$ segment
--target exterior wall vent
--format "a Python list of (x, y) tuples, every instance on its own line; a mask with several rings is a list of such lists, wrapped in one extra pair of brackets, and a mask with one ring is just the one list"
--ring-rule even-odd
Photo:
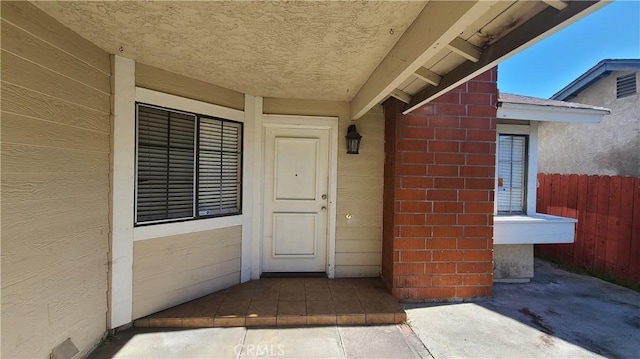
[(622, 76), (617, 78), (616, 83), (617, 84), (616, 91), (616, 97), (621, 98), (633, 95), (637, 93), (636, 76), (637, 74), (633, 73), (628, 75)]

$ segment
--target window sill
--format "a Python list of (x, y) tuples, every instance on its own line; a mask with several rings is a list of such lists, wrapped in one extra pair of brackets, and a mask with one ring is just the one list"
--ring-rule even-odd
[(501, 223), (541, 223), (556, 222), (561, 223), (565, 222), (570, 223), (577, 223), (577, 219), (569, 218), (537, 213), (531, 215), (520, 214), (518, 215), (494, 215), (494, 223), (500, 222)]
[(242, 214), (238, 215), (186, 221), (160, 224), (135, 227), (133, 230), (134, 241), (143, 240), (190, 233), (216, 229), (226, 228), (243, 224), (244, 218)]
[(536, 213), (532, 215), (494, 215), (494, 244), (540, 244), (563, 243), (573, 243), (574, 237), (576, 219)]

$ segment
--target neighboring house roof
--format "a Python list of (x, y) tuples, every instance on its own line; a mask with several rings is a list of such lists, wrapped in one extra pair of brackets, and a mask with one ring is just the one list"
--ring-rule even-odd
[(557, 107), (581, 109), (589, 109), (610, 112), (608, 108), (601, 107), (571, 102), (555, 100), (553, 99), (546, 99), (528, 96), (505, 93), (500, 92), (498, 100), (499, 103), (505, 103), (529, 105), (544, 106)]
[(598, 80), (614, 71), (618, 72), (619, 71), (640, 72), (640, 59), (606, 59), (601, 61), (551, 97), (552, 100), (558, 100), (562, 101), (576, 97), (580, 92)]
[(528, 96), (518, 95), (500, 92), (498, 99), (498, 110), (497, 117), (505, 119), (562, 122), (599, 123), (603, 115), (607, 115), (612, 112), (607, 108), (577, 103), (546, 99)]

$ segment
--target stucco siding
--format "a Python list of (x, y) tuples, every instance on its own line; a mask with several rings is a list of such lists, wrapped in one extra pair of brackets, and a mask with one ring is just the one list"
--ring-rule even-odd
[[(616, 99), (616, 78), (629, 73), (623, 72), (613, 72), (583, 91), (570, 101), (580, 103), (605, 107), (611, 109), (611, 115), (604, 116), (600, 124), (554, 123), (541, 123), (539, 130), (539, 172), (544, 173), (640, 176), (640, 94)], [(636, 73), (638, 83), (640, 84), (640, 73)]]
[(240, 282), (241, 250), (242, 229), (240, 225), (226, 228), (144, 240), (134, 242), (133, 279), (133, 320), (225, 288)]
[[(376, 106), (356, 122), (358, 132), (363, 136), (359, 155), (347, 155), (345, 138), (348, 125), (351, 125), (349, 103), (342, 102), (264, 98), (264, 113), (269, 114), (307, 115), (318, 116), (337, 116), (339, 120), (338, 147), (337, 211), (336, 232), (336, 260), (335, 277), (375, 277), (379, 275), (381, 264), (382, 214), (383, 171), (384, 161), (384, 117), (382, 107)], [(346, 218), (346, 214), (352, 214), (351, 219)]]
[(68, 338), (77, 346), (83, 356), (96, 345), (106, 332), (108, 276), (109, 218), (110, 88), (110, 62), (108, 54), (61, 25), (27, 2), (2, 2), (2, 82), (1, 87), (2, 131), (2, 265), (1, 303), (2, 311), (2, 357), (48, 358), (52, 349)]

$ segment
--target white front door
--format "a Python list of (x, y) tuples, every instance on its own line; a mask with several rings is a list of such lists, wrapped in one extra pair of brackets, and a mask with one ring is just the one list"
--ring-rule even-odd
[(265, 127), (264, 206), (263, 257), (263, 272), (325, 272), (327, 260), (327, 234), (329, 174), (330, 130), (326, 129), (297, 127), (293, 128)]

